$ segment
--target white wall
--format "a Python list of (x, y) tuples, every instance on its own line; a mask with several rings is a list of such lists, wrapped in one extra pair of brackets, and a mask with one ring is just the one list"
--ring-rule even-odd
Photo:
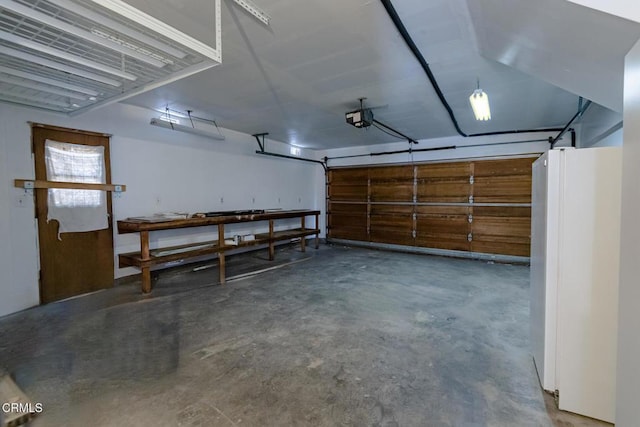
[[(307, 208), (324, 208), (324, 187), (317, 185), (320, 177), (324, 180), (321, 165), (256, 155), (257, 143), (252, 136), (224, 129), (225, 142), (149, 126), (149, 119), (157, 113), (142, 108), (117, 104), (73, 118), (30, 109), (1, 104), (0, 109), (0, 178), (4, 184), (0, 186), (0, 231), (4, 237), (0, 242), (0, 316), (39, 304), (37, 235), (33, 212), (33, 198), (24, 196), (24, 191), (13, 187), (13, 178), (34, 178), (33, 161), (30, 150), (30, 128), (28, 121), (113, 134), (111, 141), (112, 182), (127, 185), (127, 191), (113, 201), (114, 220), (160, 212), (191, 212), (220, 210), (278, 208), (288, 209)], [(151, 233), (151, 247), (209, 240), (216, 235), (212, 227)], [(117, 269), (117, 254), (139, 249), (138, 234), (118, 235), (115, 230), (116, 277), (139, 273), (136, 268)], [(263, 231), (264, 223), (229, 226), (228, 233)], [(268, 139), (267, 150), (287, 154), (289, 146)], [(303, 149), (302, 157), (317, 158), (317, 154)], [(26, 203), (26, 207), (19, 206), (21, 201)]]
[(580, 123), (574, 127), (578, 130), (578, 141), (577, 146), (580, 148), (613, 146), (622, 146), (622, 114), (613, 111), (597, 104), (592, 104), (580, 119)]
[(611, 133), (608, 134), (598, 141), (590, 147), (614, 147), (623, 145), (623, 127), (618, 127), (620, 128), (612, 129)]
[[(549, 147), (548, 136), (557, 136), (557, 132), (551, 133), (533, 132), (529, 133), (465, 138), (458, 136), (427, 140), (423, 140), (418, 144), (413, 146), (414, 150), (439, 147), (455, 146), (455, 149), (421, 152), (414, 152), (412, 156), (407, 153), (379, 156), (370, 156), (330, 160), (329, 167), (389, 163), (406, 163), (412, 161), (418, 162), (472, 158), (531, 154), (534, 153), (539, 154), (547, 151)], [(370, 146), (336, 149), (322, 152), (322, 156), (334, 157), (367, 154), (374, 152), (382, 152), (408, 149), (408, 142), (400, 142)], [(566, 134), (557, 146), (566, 146), (572, 144), (570, 135)], [(477, 146), (482, 144), (491, 144), (493, 145)], [(516, 143), (518, 141), (533, 141)]]
[(624, 110), (623, 174), (622, 195), (621, 254), (619, 301), (618, 365), (617, 386), (617, 406), (616, 421), (618, 426), (623, 427), (637, 426), (640, 419), (640, 407), (638, 403), (638, 390), (640, 390), (640, 342), (638, 330), (640, 323), (640, 230), (639, 222), (640, 210), (640, 41), (627, 54), (625, 65)]

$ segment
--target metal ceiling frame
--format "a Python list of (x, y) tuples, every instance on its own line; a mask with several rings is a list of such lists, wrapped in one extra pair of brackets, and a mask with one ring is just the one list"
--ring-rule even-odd
[(208, 45), (128, 4), (121, 0), (0, 0), (0, 52), (6, 59), (0, 67), (0, 100), (73, 116), (126, 99), (205, 70), (222, 62), (221, 0), (213, 0), (213, 10), (215, 14), (215, 46)]

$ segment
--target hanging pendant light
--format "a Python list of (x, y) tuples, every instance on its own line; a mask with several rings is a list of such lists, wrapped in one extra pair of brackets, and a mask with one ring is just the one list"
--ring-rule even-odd
[(479, 86), (479, 78), (477, 84), (477, 89), (473, 92), (469, 98), (470, 103), (474, 113), (476, 120), (486, 121), (491, 119), (491, 115), (488, 96)]

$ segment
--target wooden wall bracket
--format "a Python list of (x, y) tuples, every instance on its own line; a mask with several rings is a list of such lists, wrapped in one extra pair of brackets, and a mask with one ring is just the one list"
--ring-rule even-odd
[(110, 184), (99, 184), (89, 183), (67, 182), (51, 181), (41, 180), (36, 180), (14, 179), (14, 186), (18, 188), (22, 188), (26, 190), (58, 188), (59, 189), (71, 189), (94, 190), (110, 191), (111, 192), (120, 193), (126, 191), (126, 185)]

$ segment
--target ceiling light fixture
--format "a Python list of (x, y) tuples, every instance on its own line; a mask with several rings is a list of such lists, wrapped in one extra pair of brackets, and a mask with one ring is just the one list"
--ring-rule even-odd
[(182, 59), (186, 56), (186, 53), (173, 47), (161, 42), (158, 40), (126, 26), (110, 18), (74, 3), (69, 0), (48, 0), (48, 2), (92, 21), (97, 22), (116, 32), (155, 48), (174, 57)]
[(119, 82), (110, 78), (107, 78), (91, 72), (86, 71), (50, 60), (5, 46), (0, 46), (0, 53), (5, 54), (20, 59), (38, 64), (89, 79), (116, 87), (123, 85)]
[(109, 66), (88, 60), (85, 58), (74, 55), (68, 53), (33, 41), (4, 31), (0, 31), (0, 39), (46, 54), (87, 67), (133, 81), (137, 80), (136, 76)]
[(177, 131), (188, 133), (205, 137), (218, 140), (225, 140), (225, 136), (219, 133), (215, 133), (206, 129), (193, 127), (179, 124), (177, 123), (173, 123), (165, 118), (153, 118), (149, 121), (151, 125)]
[(142, 61), (159, 68), (163, 67), (165, 64), (149, 56), (107, 39), (85, 30), (66, 23), (36, 10), (16, 3), (10, 0), (0, 0), (0, 6), (6, 10), (10, 10), (23, 16), (36, 20), (59, 30), (73, 35), (136, 59)]
[(479, 82), (478, 78), (477, 84), (477, 88), (472, 94), (469, 98), (470, 103), (474, 113), (476, 120), (482, 121), (486, 121), (491, 120), (491, 116), (488, 95), (480, 89)]
[(11, 75), (57, 87), (62, 88), (89, 95), (94, 102), (99, 93), (90, 89), (71, 84), (29, 73), (2, 66), (0, 66), (0, 73)]

